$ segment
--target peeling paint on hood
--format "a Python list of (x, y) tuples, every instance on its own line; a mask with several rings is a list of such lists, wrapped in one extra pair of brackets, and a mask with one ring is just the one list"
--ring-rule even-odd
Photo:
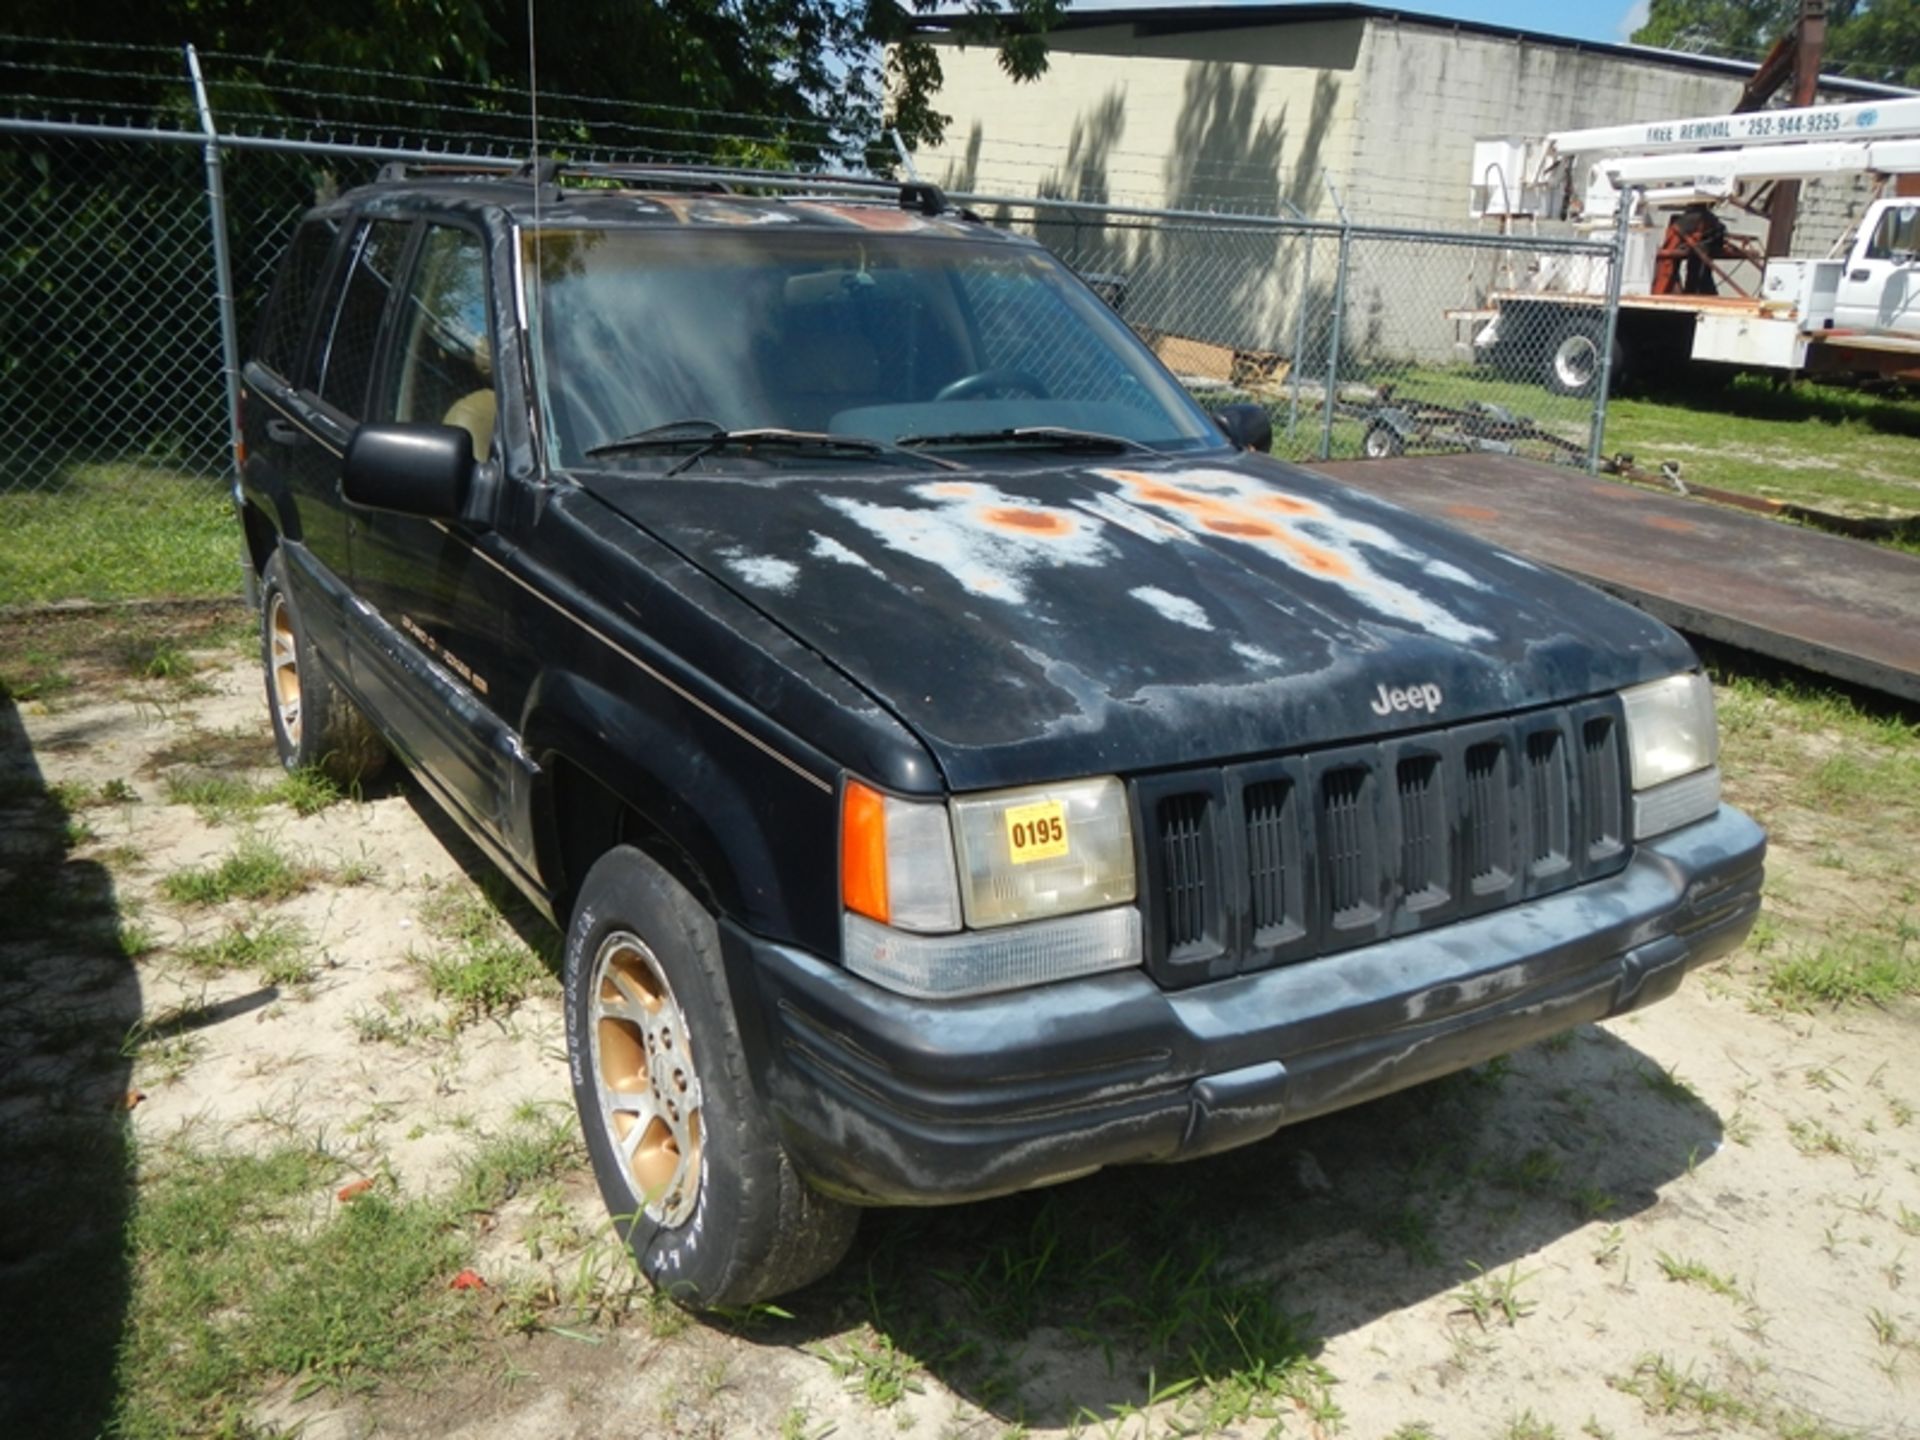
[[(1671, 673), (1693, 663), (1685, 644), (1652, 618), (1551, 572), (1519, 567), (1485, 544), (1318, 476), (1257, 457), (1094, 466), (1022, 461), (947, 479), (877, 468), (838, 477), (705, 474), (667, 479), (607, 470), (578, 477), (597, 496), (715, 575), (861, 684), (922, 738), (956, 789), (1023, 783), (1097, 768), (1122, 772), (1303, 748), (1562, 701)], [(1368, 706), (1380, 686), (1439, 685), (1447, 699), (1439, 715), (1375, 715)]]

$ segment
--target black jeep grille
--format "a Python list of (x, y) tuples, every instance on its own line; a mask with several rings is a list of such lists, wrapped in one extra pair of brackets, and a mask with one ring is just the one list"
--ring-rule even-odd
[(1606, 699), (1349, 747), (1135, 780), (1136, 813), (1143, 816), (1141, 899), (1146, 915), (1150, 966), (1162, 983), (1179, 984), (1298, 960), (1464, 918), (1617, 871), (1627, 860), (1624, 729), (1617, 701)]

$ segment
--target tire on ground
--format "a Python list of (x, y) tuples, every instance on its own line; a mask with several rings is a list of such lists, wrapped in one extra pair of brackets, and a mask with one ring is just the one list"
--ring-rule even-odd
[(385, 767), (389, 752), (377, 732), (333, 681), (312, 651), (309, 637), (292, 594), (287, 590), (283, 558), (277, 549), (269, 558), (261, 576), (261, 651), (267, 700), (279, 759), (287, 770), (319, 768), (340, 783), (349, 784), (373, 778)]
[(738, 1024), (730, 1003), (714, 919), (690, 893), (643, 853), (623, 845), (602, 855), (584, 878), (567, 937), (564, 965), (566, 1024), (570, 1076), (595, 1176), (617, 1229), (654, 1285), (679, 1303), (700, 1308), (747, 1305), (801, 1287), (832, 1270), (852, 1243), (859, 1211), (815, 1192), (796, 1174), (752, 1086)]
[(1362, 452), (1369, 459), (1389, 458), (1403, 454), (1405, 450), (1405, 440), (1393, 426), (1384, 421), (1374, 421), (1366, 431), (1362, 443)]
[[(1552, 331), (1543, 359), (1542, 381), (1548, 390), (1558, 395), (1586, 397), (1595, 393), (1601, 376), (1600, 358), (1605, 340), (1605, 323), (1602, 317), (1578, 313), (1566, 313)], [(1617, 390), (1625, 379), (1626, 355), (1620, 338), (1617, 333), (1613, 341), (1609, 388)]]

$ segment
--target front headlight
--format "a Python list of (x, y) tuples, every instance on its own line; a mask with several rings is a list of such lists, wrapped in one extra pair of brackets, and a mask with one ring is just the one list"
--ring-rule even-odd
[(1630, 753), (1635, 839), (1645, 839), (1714, 813), (1720, 802), (1715, 710), (1710, 682), (1702, 674), (1686, 673), (1622, 691)]
[(1100, 778), (957, 798), (951, 805), (958, 852), (964, 911), (968, 925), (980, 928), (1079, 912), (1133, 901), (1135, 894), (1133, 838), (1125, 789), (1116, 777)]
[(1143, 943), (1135, 896), (1133, 833), (1125, 787), (1115, 776), (954, 798), (949, 804), (899, 799), (849, 779), (842, 795), (840, 867), (844, 954), (848, 969), (905, 994), (942, 997), (984, 993), (1141, 964)]

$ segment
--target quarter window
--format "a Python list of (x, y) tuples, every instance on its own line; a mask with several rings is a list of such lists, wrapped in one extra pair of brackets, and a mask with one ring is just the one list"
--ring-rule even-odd
[(382, 318), (411, 228), (408, 222), (376, 220), (368, 223), (361, 234), (329, 341), (320, 397), (349, 416), (359, 419), (364, 409)]
[(479, 235), (447, 226), (430, 225), (398, 317), (397, 361), (390, 373), (391, 415), (397, 421), (447, 424), (463, 427), (473, 435), (475, 457), (485, 460), (490, 452), (496, 409), (487, 315), (484, 249)]
[(324, 274), (339, 228), (337, 221), (327, 219), (308, 221), (299, 228), (290, 246), (261, 323), (256, 352), (260, 362), (296, 385), (306, 378), (301, 368), (314, 294)]

